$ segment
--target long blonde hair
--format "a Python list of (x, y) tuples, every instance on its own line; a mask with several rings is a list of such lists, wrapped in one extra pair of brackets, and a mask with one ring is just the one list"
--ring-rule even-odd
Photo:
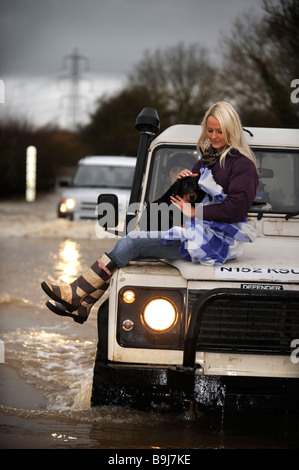
[(213, 104), (206, 113), (202, 122), (202, 131), (198, 143), (198, 149), (201, 148), (205, 150), (210, 143), (207, 134), (207, 120), (209, 116), (212, 116), (218, 120), (221, 128), (224, 140), (226, 141), (228, 146), (222, 154), (220, 158), (220, 165), (224, 168), (225, 159), (226, 155), (232, 148), (236, 149), (252, 161), (257, 169), (255, 156), (249, 147), (245, 138), (244, 133), (238, 113), (236, 111), (230, 103), (224, 101)]

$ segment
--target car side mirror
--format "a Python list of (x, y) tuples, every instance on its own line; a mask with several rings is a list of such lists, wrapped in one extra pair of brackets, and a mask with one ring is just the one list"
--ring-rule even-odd
[(98, 199), (97, 212), (98, 224), (106, 230), (108, 228), (113, 228), (117, 227), (119, 222), (118, 219), (118, 199), (117, 195), (113, 194), (99, 194)]
[(60, 180), (59, 182), (59, 186), (62, 187), (68, 187), (70, 186), (70, 182), (67, 180)]
[(258, 173), (260, 178), (272, 178), (274, 177), (274, 173), (272, 169), (262, 168), (258, 168)]

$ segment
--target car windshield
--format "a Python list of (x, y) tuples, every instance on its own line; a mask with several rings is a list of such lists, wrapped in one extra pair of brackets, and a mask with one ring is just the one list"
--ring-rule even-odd
[(299, 193), (298, 189), (299, 181), (299, 156), (298, 152), (265, 150), (257, 150), (253, 149), (256, 157), (259, 174), (259, 185), (257, 191), (255, 200), (252, 207), (253, 211), (285, 213), (290, 213), (298, 211), (299, 207)]
[(97, 165), (79, 165), (73, 178), (72, 185), (75, 187), (103, 187), (124, 188), (128, 189), (131, 188), (134, 174), (134, 167), (128, 166)]
[[(255, 200), (250, 212), (259, 212), (286, 213), (290, 214), (298, 212), (299, 208), (299, 155), (298, 151), (285, 150), (252, 149), (256, 157), (259, 174), (259, 184)], [(146, 201), (150, 202), (161, 196), (168, 188), (172, 184), (171, 177), (184, 168), (192, 169), (193, 165), (198, 159), (198, 153), (195, 148), (170, 147), (158, 147), (153, 154), (146, 197)]]
[(153, 201), (164, 194), (174, 181), (177, 174), (182, 170), (187, 168), (191, 170), (193, 166), (198, 160), (198, 153), (194, 147), (194, 149), (190, 148), (189, 149), (176, 147), (168, 148), (170, 147), (159, 147), (155, 152), (152, 159), (148, 188), (147, 187), (146, 201), (149, 202)]

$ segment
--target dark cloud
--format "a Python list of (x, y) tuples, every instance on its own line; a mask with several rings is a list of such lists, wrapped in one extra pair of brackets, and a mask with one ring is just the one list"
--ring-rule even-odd
[[(0, 9), (0, 78), (6, 83), (9, 91), (11, 80), (33, 80), (35, 76), (54, 82), (69, 70), (62, 68), (63, 58), (73, 53), (75, 48), (89, 61), (88, 77), (92, 77), (94, 81), (101, 80), (105, 82), (121, 80), (131, 71), (133, 66), (141, 59), (145, 50), (155, 50), (177, 45), (180, 42), (198, 44), (207, 48), (217, 57), (217, 51), (221, 34), (228, 34), (235, 18), (250, 8), (262, 13), (261, 0), (184, 0), (55, 0), (1, 0)], [(9, 93), (15, 100), (18, 93)]]
[(131, 68), (132, 64), (140, 59), (144, 50), (167, 47), (176, 44), (180, 41), (197, 43), (213, 49), (217, 46), (220, 32), (228, 32), (235, 17), (250, 6), (259, 7), (261, 0), (225, 0), (187, 0), (183, 2), (179, 0), (44, 0), (2, 0), (0, 10), (1, 50), (2, 74), (46, 74), (60, 68), (62, 59), (66, 54), (70, 54), (77, 47), (83, 55), (89, 58), (91, 66), (100, 72), (119, 73), (126, 72)]

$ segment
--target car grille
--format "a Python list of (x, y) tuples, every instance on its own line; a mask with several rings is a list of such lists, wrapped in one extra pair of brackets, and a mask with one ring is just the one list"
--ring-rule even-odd
[(80, 219), (96, 219), (96, 212), (95, 214), (96, 206), (96, 202), (86, 202), (82, 201), (80, 205)]
[[(87, 201), (81, 201), (79, 207), (79, 218), (83, 220), (84, 219), (97, 219), (97, 202)], [(124, 202), (120, 199), (119, 198), (118, 203), (119, 216), (121, 216), (121, 214), (125, 214), (126, 206)]]
[[(197, 351), (206, 351), (229, 352), (259, 354), (273, 354), (290, 355), (292, 351), (291, 343), (293, 339), (299, 338), (299, 317), (298, 302), (276, 299), (262, 300), (257, 297), (250, 299), (237, 298), (217, 298), (206, 306), (201, 317), (196, 348)], [(189, 314), (198, 295), (202, 295), (204, 291), (190, 291), (189, 296)]]

